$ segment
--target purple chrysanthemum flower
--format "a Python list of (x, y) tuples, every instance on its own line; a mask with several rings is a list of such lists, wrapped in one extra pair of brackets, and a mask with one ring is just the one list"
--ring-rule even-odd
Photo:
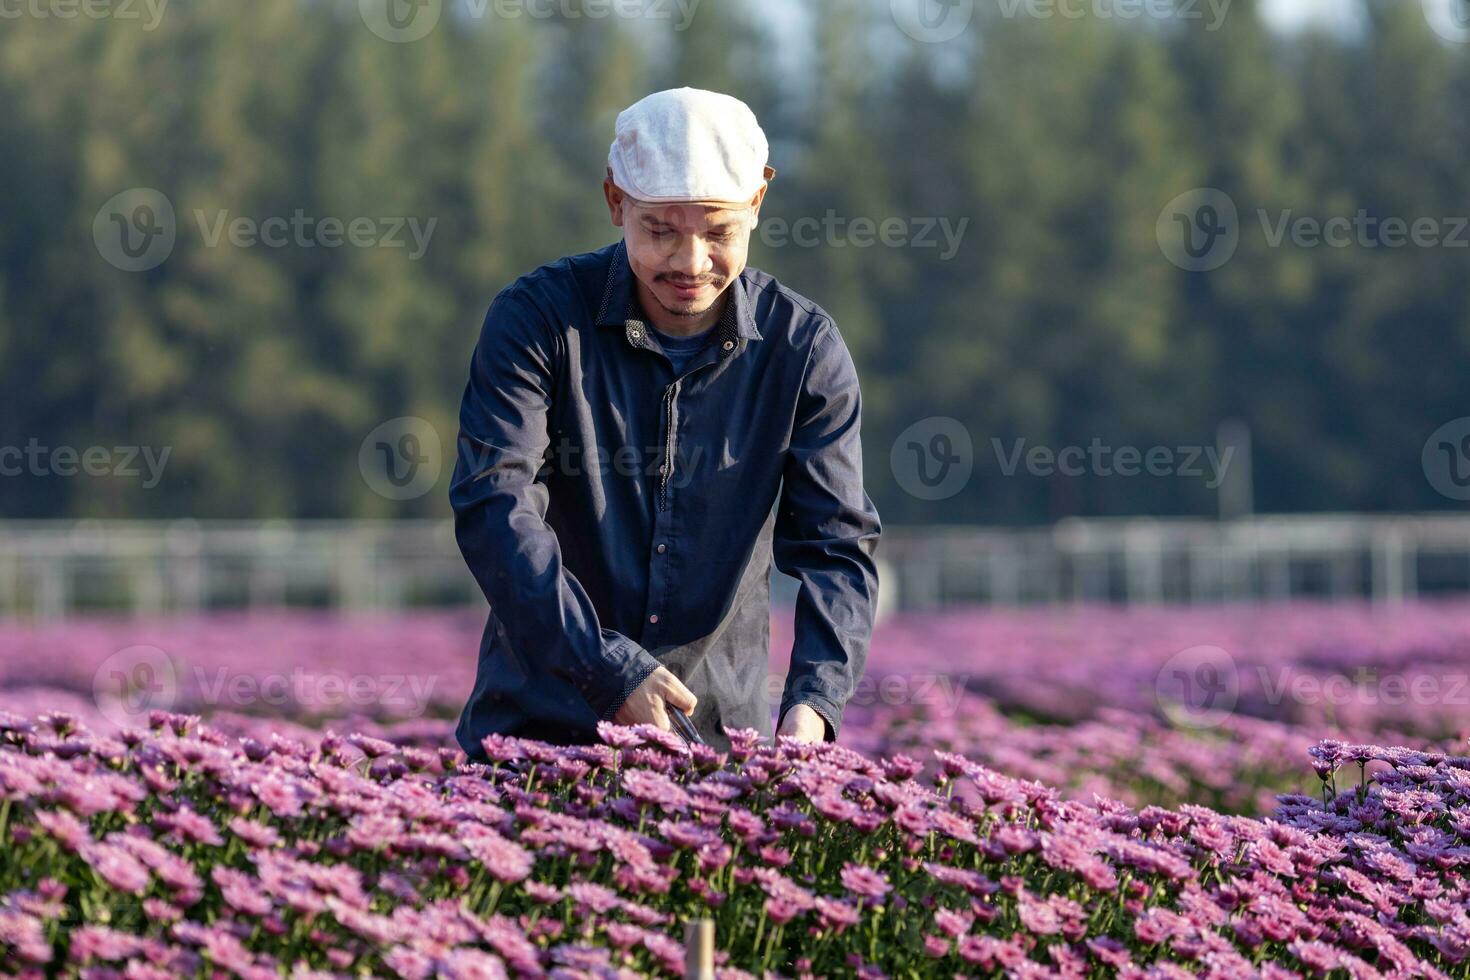
[(832, 930), (839, 933), (861, 921), (861, 910), (851, 903), (822, 896), (815, 899), (815, 907), (823, 928)]
[(851, 893), (875, 900), (881, 900), (892, 888), (884, 874), (869, 867), (845, 861), (839, 877), (845, 888)]
[(147, 888), (150, 878), (148, 869), (138, 859), (116, 844), (104, 842), (94, 842), (82, 846), (80, 853), (97, 874), (113, 888), (132, 894), (140, 894)]
[(85, 825), (73, 813), (63, 810), (38, 810), (35, 815), (35, 822), (67, 850), (76, 853), (92, 839)]

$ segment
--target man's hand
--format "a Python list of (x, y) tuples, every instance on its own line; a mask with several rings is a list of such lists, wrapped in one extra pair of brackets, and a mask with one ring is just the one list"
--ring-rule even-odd
[(666, 730), (672, 730), (672, 725), (664, 705), (671, 704), (692, 716), (698, 701), (690, 690), (666, 667), (660, 666), (642, 682), (627, 699), (613, 717), (614, 722), (621, 725), (648, 723)]
[(783, 717), (777, 734), (792, 737), (802, 742), (817, 743), (826, 741), (826, 721), (811, 707), (803, 702), (792, 706)]

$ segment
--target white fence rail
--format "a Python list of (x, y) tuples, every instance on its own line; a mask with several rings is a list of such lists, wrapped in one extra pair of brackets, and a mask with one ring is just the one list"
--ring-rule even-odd
[(1042, 529), (908, 528), (884, 542), (884, 557), (893, 567), (904, 607), (926, 607), (960, 602), (1023, 603), (1071, 601), (1196, 602), (1304, 597), (1362, 597), (1391, 602), (1427, 593), (1470, 592), (1470, 515), (1320, 515), (1266, 515), (1227, 521), (1141, 518), (1070, 520)]
[[(880, 545), (885, 606), (924, 608), (960, 603), (1016, 604), (1079, 601), (1203, 602), (1252, 598), (1283, 599), (1307, 595), (1396, 601), (1428, 592), (1470, 592), (1470, 514), (1378, 515), (1261, 516), (1231, 521), (1148, 518), (1069, 520), (1048, 528), (888, 527)], [(308, 605), (363, 609), (479, 603), (483, 601), (458, 552), (448, 521), (176, 521), (0, 522), (0, 614), (53, 619), (86, 610), (115, 609), (151, 614), (250, 606)], [(789, 584), (775, 590), (789, 598)]]
[(480, 594), (458, 551), (447, 521), (107, 521), (0, 522), (0, 610), (43, 618), (61, 617), (79, 609), (120, 608), (146, 614), (196, 611), (209, 608), (290, 605), (318, 605), (358, 609), (389, 608), (418, 604), (449, 605), (480, 601)]

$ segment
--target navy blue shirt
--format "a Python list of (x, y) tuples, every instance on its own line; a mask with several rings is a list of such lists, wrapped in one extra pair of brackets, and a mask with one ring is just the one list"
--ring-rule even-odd
[(662, 663), (699, 698), (693, 721), (713, 746), (729, 747), (720, 726), (774, 732), (768, 678), (769, 578), (772, 565), (799, 580), (791, 666), (780, 688), (779, 718), (795, 703), (807, 703), (826, 721), (829, 740), (839, 733), (842, 712), (866, 663), (877, 597), (874, 553), (882, 526), (863, 485), (858, 378), (849, 352), (830, 314), (765, 273), (748, 267), (727, 286), (722, 314), (704, 345), (680, 368), (642, 316), (622, 241), (537, 268), (501, 290), (487, 312), (470, 364), (450, 491), (457, 542), (490, 605), (480, 649), (475, 685), (457, 723), (456, 738), (472, 760), (487, 761), (480, 740), (493, 731), (565, 743), (594, 741), (596, 721), (611, 718), (636, 687)]

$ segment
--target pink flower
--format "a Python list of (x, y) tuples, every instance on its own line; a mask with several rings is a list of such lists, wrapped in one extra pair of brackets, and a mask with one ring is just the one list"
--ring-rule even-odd
[(34, 916), (10, 909), (0, 908), (0, 946), (9, 945), (19, 959), (34, 964), (50, 963), (54, 955), (47, 939), (42, 922)]
[(638, 944), (641, 940), (644, 931), (642, 927), (625, 923), (609, 922), (603, 928), (610, 942), (616, 949), (628, 949)]
[(144, 940), (140, 937), (118, 931), (108, 927), (88, 924), (79, 927), (72, 933), (69, 956), (76, 963), (85, 964), (94, 960), (115, 962), (134, 955), (144, 946)]
[(923, 942), (923, 947), (926, 955), (935, 958), (942, 958), (949, 954), (950, 948), (950, 942), (943, 937), (925, 934)]
[(1016, 963), (1024, 958), (1024, 952), (1009, 942), (985, 935), (972, 934), (959, 938), (956, 944), (956, 950), (964, 961), (989, 969), (995, 969), (1011, 963)]
[(498, 957), (479, 950), (466, 948), (452, 950), (440, 958), (440, 976), (455, 977), (458, 980), (504, 980), (507, 976), (503, 962)]
[(1156, 945), (1168, 939), (1171, 933), (1167, 925), (1153, 913), (1146, 913), (1134, 922), (1134, 934), (1139, 941), (1147, 945)]
[(976, 917), (970, 912), (957, 912), (949, 909), (939, 908), (934, 912), (935, 924), (940, 931), (952, 938), (962, 935), (968, 932)]
[(1104, 964), (1116, 968), (1128, 965), (1131, 961), (1131, 955), (1127, 947), (1116, 939), (1106, 936), (1087, 939), (1086, 945), (1096, 958)]
[(358, 733), (348, 735), (346, 741), (360, 750), (370, 759), (376, 759), (391, 755), (398, 751), (398, 747), (387, 741), (371, 737)]
[(75, 778), (65, 782), (60, 786), (58, 794), (59, 802), (67, 809), (82, 817), (90, 817), (100, 813), (112, 811), (118, 807), (118, 799), (106, 783), (92, 778)]
[(618, 749), (630, 749), (635, 748), (642, 744), (642, 739), (632, 728), (615, 724), (605, 721), (598, 721), (596, 728), (598, 736), (605, 744)]
[(957, 868), (935, 862), (924, 862), (922, 866), (925, 872), (940, 882), (960, 886), (972, 894), (993, 894), (999, 887), (987, 876), (980, 872), (967, 869)]
[(177, 921), (183, 917), (184, 910), (173, 904), (157, 898), (146, 898), (143, 903), (144, 911), (150, 920), (166, 923)]
[(397, 946), (386, 952), (383, 957), (385, 964), (396, 974), (406, 980), (427, 980), (432, 975), (434, 968), (432, 957), (411, 947)]
[(663, 750), (674, 755), (686, 755), (690, 752), (687, 743), (677, 734), (650, 724), (639, 724), (632, 727), (645, 745)]
[(250, 788), (257, 798), (278, 817), (289, 817), (298, 815), (302, 809), (302, 800), (296, 791), (295, 784), (283, 773), (277, 770), (271, 770), (262, 774), (250, 784)]
[(622, 902), (617, 893), (608, 888), (589, 882), (575, 882), (565, 887), (565, 895), (578, 905), (584, 906), (601, 915), (621, 906)]
[(858, 807), (850, 801), (833, 792), (817, 792), (810, 797), (814, 809), (823, 816), (829, 820), (840, 822), (850, 821), (860, 812)]
[(1055, 910), (1049, 902), (1034, 895), (1024, 889), (1018, 898), (1017, 912), (1022, 926), (1030, 932), (1039, 935), (1051, 935), (1061, 931), (1061, 921)]
[(562, 889), (552, 884), (527, 879), (522, 886), (531, 900), (539, 904), (550, 904), (560, 901), (562, 897)]
[(227, 825), (230, 830), (252, 847), (267, 848), (275, 846), (279, 841), (279, 834), (274, 828), (246, 818), (237, 816), (231, 819)]
[(744, 808), (732, 807), (727, 814), (730, 828), (748, 842), (763, 833), (765, 829), (765, 823), (759, 816)]
[(73, 813), (63, 810), (38, 810), (35, 815), (35, 820), (38, 825), (54, 838), (67, 850), (75, 853), (92, 839), (86, 827)]
[(687, 792), (668, 777), (660, 773), (634, 769), (623, 773), (622, 780), (625, 791), (636, 800), (656, 804), (667, 811), (683, 811), (688, 809), (692, 802)]
[(689, 821), (675, 821), (665, 820), (660, 822), (659, 829), (669, 841), (678, 847), (695, 849), (711, 846), (721, 841), (718, 833), (700, 824)]
[(1336, 968), (1340, 963), (1341, 951), (1323, 942), (1314, 940), (1295, 940), (1289, 944), (1288, 949), (1305, 965), (1315, 971), (1326, 973)]
[(934, 828), (954, 840), (977, 845), (979, 841), (971, 822), (950, 811), (936, 809), (930, 812), (929, 819)]
[(875, 900), (882, 899), (890, 890), (890, 886), (885, 875), (866, 866), (847, 862), (843, 866), (840, 877), (845, 888), (851, 893)]
[(812, 893), (773, 869), (765, 868), (756, 868), (753, 873), (768, 896), (790, 902), (805, 910), (813, 907), (814, 901)]
[(172, 926), (175, 934), (186, 940), (201, 946), (209, 956), (211, 962), (225, 969), (244, 974), (255, 969), (255, 957), (236, 936), (225, 930), (223, 926), (205, 927), (197, 926), (191, 929), (184, 928), (192, 923), (181, 922)]
[(223, 865), (216, 865), (211, 872), (211, 878), (220, 889), (225, 902), (236, 910), (249, 915), (260, 917), (270, 912), (273, 904), (266, 896), (260, 893), (261, 883), (243, 872)]
[(895, 780), (906, 780), (918, 775), (923, 769), (923, 763), (903, 754), (897, 754), (889, 758), (882, 760), (881, 765), (887, 778)]
[(1319, 778), (1325, 781), (1329, 778), (1346, 757), (1346, 748), (1342, 742), (1335, 740), (1324, 740), (1308, 749), (1308, 753), (1312, 761), (1312, 766)]
[(146, 867), (137, 859), (116, 844), (100, 842), (94, 842), (81, 848), (82, 857), (112, 888), (132, 894), (142, 894), (149, 884), (150, 876)]
[(1037, 848), (1040, 842), (1040, 838), (1036, 833), (1013, 824), (1007, 824), (994, 831), (991, 835), (991, 842), (1003, 849), (1003, 853), (1009, 855), (1017, 855), (1027, 853)]
[(463, 845), (475, 859), (481, 862), (493, 877), (502, 882), (511, 883), (521, 881), (530, 875), (534, 861), (532, 854), (519, 844), (504, 837), (492, 830), (482, 827), (479, 831), (463, 840)]
[(822, 896), (815, 899), (815, 905), (823, 928), (833, 930), (839, 934), (849, 927), (857, 924), (861, 919), (861, 912), (859, 908), (849, 903)]
[(186, 805), (182, 805), (175, 812), (159, 815), (154, 822), (185, 840), (217, 846), (223, 845), (223, 841), (213, 823)]
[(772, 921), (777, 924), (784, 924), (799, 915), (802, 910), (796, 903), (777, 898), (767, 898), (764, 907), (766, 912)]

